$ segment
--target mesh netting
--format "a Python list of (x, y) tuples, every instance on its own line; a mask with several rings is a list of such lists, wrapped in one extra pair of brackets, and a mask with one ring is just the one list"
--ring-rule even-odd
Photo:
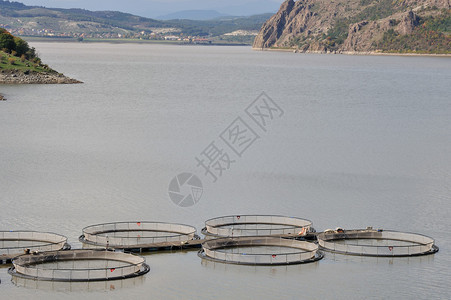
[(32, 278), (24, 278), (16, 276), (12, 276), (11, 282), (18, 287), (51, 292), (58, 292), (61, 296), (61, 293), (71, 293), (78, 292), (76, 293), (106, 292), (121, 289), (132, 289), (143, 285), (145, 281), (145, 276), (140, 276), (124, 279), (113, 281), (109, 280), (89, 281), (64, 281), (36, 280)]
[(312, 222), (308, 220), (293, 217), (275, 216), (251, 215), (244, 215), (240, 216), (227, 216), (211, 219), (205, 222), (206, 226), (202, 232), (208, 237), (233, 237), (256, 236), (278, 236), (282, 235), (305, 236), (310, 230)]
[(318, 252), (318, 245), (310, 242), (271, 237), (243, 237), (239, 238), (223, 238), (208, 240), (202, 244), (202, 250), (198, 253), (201, 257), (220, 262), (250, 265), (277, 265), (296, 264), (316, 261), (322, 258), (322, 254)]
[(391, 231), (375, 230), (346, 230), (342, 232), (321, 233), (317, 236), (319, 245), (324, 249), (329, 251), (334, 252), (352, 255), (375, 256), (411, 256), (429, 254), (438, 251), (433, 239), (424, 235)]
[(101, 250), (72, 250), (68, 251), (54, 251), (37, 254), (23, 255), (17, 257), (13, 259), (13, 267), (9, 271), (12, 276), (31, 279), (50, 281), (94, 281), (120, 279), (128, 278), (142, 275), (148, 272), (149, 268), (145, 263), (145, 259), (141, 256), (117, 252)]
[(83, 229), (83, 235), (79, 238), (85, 244), (103, 247), (114, 248), (144, 248), (170, 246), (177, 246), (182, 245), (187, 242), (194, 239), (196, 231), (194, 227), (186, 225), (178, 224), (151, 222), (122, 222), (118, 223), (109, 223), (90, 226)]
[(60, 250), (66, 245), (67, 238), (61, 235), (50, 233), (27, 231), (0, 231), (0, 259), (9, 259), (18, 255), (24, 254), (25, 251), (32, 252), (39, 251), (37, 252)]

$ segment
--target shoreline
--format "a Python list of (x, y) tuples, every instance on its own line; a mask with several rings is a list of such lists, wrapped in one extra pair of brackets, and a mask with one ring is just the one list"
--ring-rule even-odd
[(26, 73), (19, 71), (11, 71), (3, 72), (3, 70), (0, 74), (0, 85), (3, 84), (78, 84), (84, 82), (71, 78), (59, 73), (44, 73), (32, 72)]
[(150, 40), (128, 39), (101, 39), (89, 38), (79, 41), (73, 38), (44, 38), (40, 37), (20, 36), (23, 39), (30, 43), (36, 42), (51, 43), (78, 43), (82, 44), (97, 43), (124, 44), (145, 44), (143, 45), (151, 44), (167, 45), (186, 46), (247, 46), (251, 47), (253, 45), (239, 42), (225, 42), (213, 41), (210, 43), (203, 43), (199, 42), (195, 43), (189, 43), (181, 41), (159, 40)]
[(340, 54), (347, 55), (370, 56), (407, 56), (430, 57), (451, 57), (451, 54), (416, 53), (403, 53), (389, 52), (367, 51), (336, 51), (332, 52), (322, 51), (301, 51), (297, 49), (281, 48), (254, 48), (251, 44), (239, 43), (215, 43), (214, 40), (211, 44), (197, 43), (192, 44), (190, 43), (185, 43), (178, 41), (152, 40), (115, 39), (86, 39), (81, 42), (74, 39), (48, 38), (23, 36), (22, 38), (26, 39), (30, 42), (57, 43), (99, 43), (122, 44), (154, 44), (180, 46), (235, 46), (250, 47), (255, 51), (292, 52), (302, 54), (304, 53), (309, 54)]
[(451, 54), (443, 54), (421, 53), (394, 53), (388, 52), (366, 51), (343, 51), (337, 52), (315, 51), (300, 51), (296, 49), (272, 48), (255, 48), (251, 48), (255, 51), (264, 51), (285, 52), (289, 52), (299, 54), (324, 54), (345, 55), (368, 56), (405, 56), (428, 57), (451, 57)]

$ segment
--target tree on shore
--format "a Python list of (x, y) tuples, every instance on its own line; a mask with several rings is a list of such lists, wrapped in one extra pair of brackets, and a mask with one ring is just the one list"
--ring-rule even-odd
[(14, 38), (9, 32), (2, 28), (0, 28), (0, 49), (4, 49), (9, 51), (9, 52), (15, 48), (15, 45)]
[(10, 53), (14, 56), (20, 57), (23, 55), (30, 60), (36, 57), (36, 52), (34, 48), (29, 46), (27, 42), (20, 38), (12, 35), (6, 30), (0, 27), (0, 49), (5, 52)]

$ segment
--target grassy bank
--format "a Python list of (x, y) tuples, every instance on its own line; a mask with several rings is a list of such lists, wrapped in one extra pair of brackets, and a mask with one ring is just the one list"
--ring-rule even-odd
[(29, 46), (26, 41), (18, 37), (12, 35), (6, 30), (0, 27), (0, 84), (64, 84), (81, 83), (80, 81), (67, 77), (59, 73), (52, 69), (47, 65), (42, 63), (41, 59), (37, 56), (35, 48)]
[(50, 68), (46, 65), (40, 64), (40, 63), (21, 58), (12, 55), (4, 52), (0, 50), (0, 70), (7, 72), (11, 72), (16, 71), (25, 73), (30, 72), (47, 72), (51, 73), (56, 72)]

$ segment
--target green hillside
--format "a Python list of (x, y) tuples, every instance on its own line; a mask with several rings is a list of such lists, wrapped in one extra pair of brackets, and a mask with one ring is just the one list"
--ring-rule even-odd
[(12, 2), (0, 0), (0, 25), (15, 35), (31, 37), (77, 38), (110, 39), (164, 39), (165, 35), (211, 37), (215, 37), (239, 30), (258, 31), (271, 14), (266, 14), (247, 17), (222, 17), (208, 21), (176, 20), (160, 21), (115, 11), (90, 11), (82, 9), (70, 9), (50, 8), (35, 6), (28, 6), (18, 2)]
[(4, 29), (0, 27), (0, 71), (2, 72), (19, 71), (25, 73), (32, 71), (33, 72), (42, 72), (53, 73), (54, 71), (46, 65), (42, 64), (41, 59), (37, 56), (34, 48), (30, 48), (27, 42), (19, 38), (12, 35)]

